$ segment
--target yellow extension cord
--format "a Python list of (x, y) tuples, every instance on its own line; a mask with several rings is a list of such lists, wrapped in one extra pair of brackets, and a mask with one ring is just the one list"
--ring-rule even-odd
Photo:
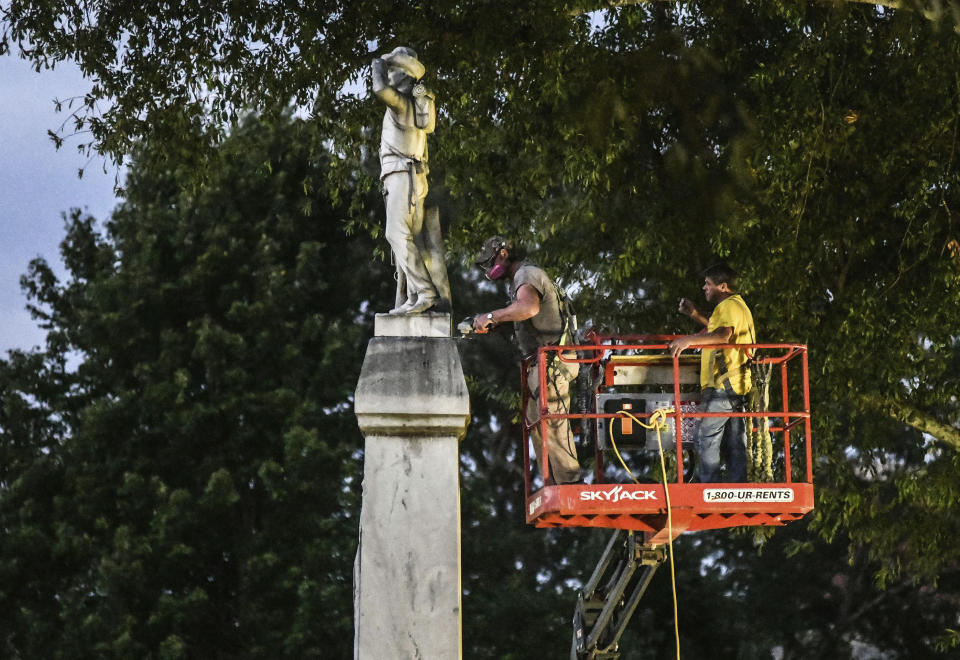
[[(668, 545), (669, 551), (675, 634), (676, 654), (677, 660), (680, 660), (680, 647), (677, 596), (673, 547), (672, 516), (672, 509), (666, 473), (666, 469), (661, 437), (661, 428), (665, 423), (667, 415), (676, 412), (671, 408), (659, 408), (651, 415), (649, 425), (625, 410), (621, 410), (616, 413), (630, 418), (641, 426), (647, 429), (656, 430), (657, 436), (662, 475), (667, 511)], [(612, 419), (609, 428), (610, 442), (618, 459), (623, 467), (636, 484), (641, 484), (627, 466), (616, 446), (613, 434), (613, 425)], [(682, 469), (682, 458), (678, 457), (678, 471)]]

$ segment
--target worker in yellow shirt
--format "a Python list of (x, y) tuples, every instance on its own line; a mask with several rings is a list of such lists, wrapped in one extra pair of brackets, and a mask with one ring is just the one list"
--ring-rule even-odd
[[(707, 268), (704, 272), (703, 289), (707, 302), (717, 304), (708, 319), (687, 298), (681, 299), (679, 310), (705, 327), (701, 333), (679, 337), (669, 344), (670, 353), (675, 357), (692, 344), (708, 345), (745, 344), (755, 343), (755, 331), (751, 311), (738, 293), (738, 274), (724, 262)], [(701, 390), (700, 413), (728, 413), (743, 412), (745, 399), (752, 386), (750, 370), (747, 364), (749, 349), (717, 349), (703, 348), (701, 354), (700, 384)], [(721, 451), (725, 457), (727, 482), (747, 482), (746, 437), (744, 417), (703, 417), (700, 422), (696, 443), (699, 458), (698, 475), (700, 483), (712, 483), (721, 481)]]

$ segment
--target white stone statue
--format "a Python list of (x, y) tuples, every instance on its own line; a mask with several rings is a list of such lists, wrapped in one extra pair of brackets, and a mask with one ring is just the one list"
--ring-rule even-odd
[(380, 147), (381, 177), (386, 210), (386, 237), (392, 249), (396, 263), (398, 284), (396, 302), (390, 314), (418, 314), (429, 310), (450, 311), (450, 294), (444, 259), (444, 253), (437, 208), (425, 209), (424, 204), (427, 193), (428, 156), (427, 137), (435, 129), (436, 113), (434, 97), (419, 81), (426, 71), (413, 50), (407, 47), (398, 47), (386, 55), (374, 59), (372, 63), (372, 91), (387, 107), (383, 122)]

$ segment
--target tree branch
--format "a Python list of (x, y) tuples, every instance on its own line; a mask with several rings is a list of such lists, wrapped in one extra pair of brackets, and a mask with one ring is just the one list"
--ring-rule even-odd
[[(570, 15), (574, 16), (609, 8), (638, 5), (653, 2), (674, 2), (677, 0), (601, 0), (578, 6), (573, 7), (568, 10)], [(868, 4), (895, 9), (901, 9), (906, 7), (904, 0), (844, 0), (844, 1), (864, 4)], [(832, 2), (835, 0), (820, 0), (824, 2)]]
[(929, 414), (907, 405), (896, 403), (880, 396), (871, 394), (861, 394), (859, 399), (869, 407), (911, 427), (921, 432), (926, 433), (951, 446), (956, 450), (960, 450), (960, 430), (951, 425), (942, 423)]

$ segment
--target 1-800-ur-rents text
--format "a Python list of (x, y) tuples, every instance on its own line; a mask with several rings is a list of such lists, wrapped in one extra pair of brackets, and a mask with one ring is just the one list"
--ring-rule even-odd
[(748, 488), (708, 488), (703, 491), (704, 502), (792, 502), (794, 498), (794, 490), (782, 488), (764, 488), (760, 489)]

